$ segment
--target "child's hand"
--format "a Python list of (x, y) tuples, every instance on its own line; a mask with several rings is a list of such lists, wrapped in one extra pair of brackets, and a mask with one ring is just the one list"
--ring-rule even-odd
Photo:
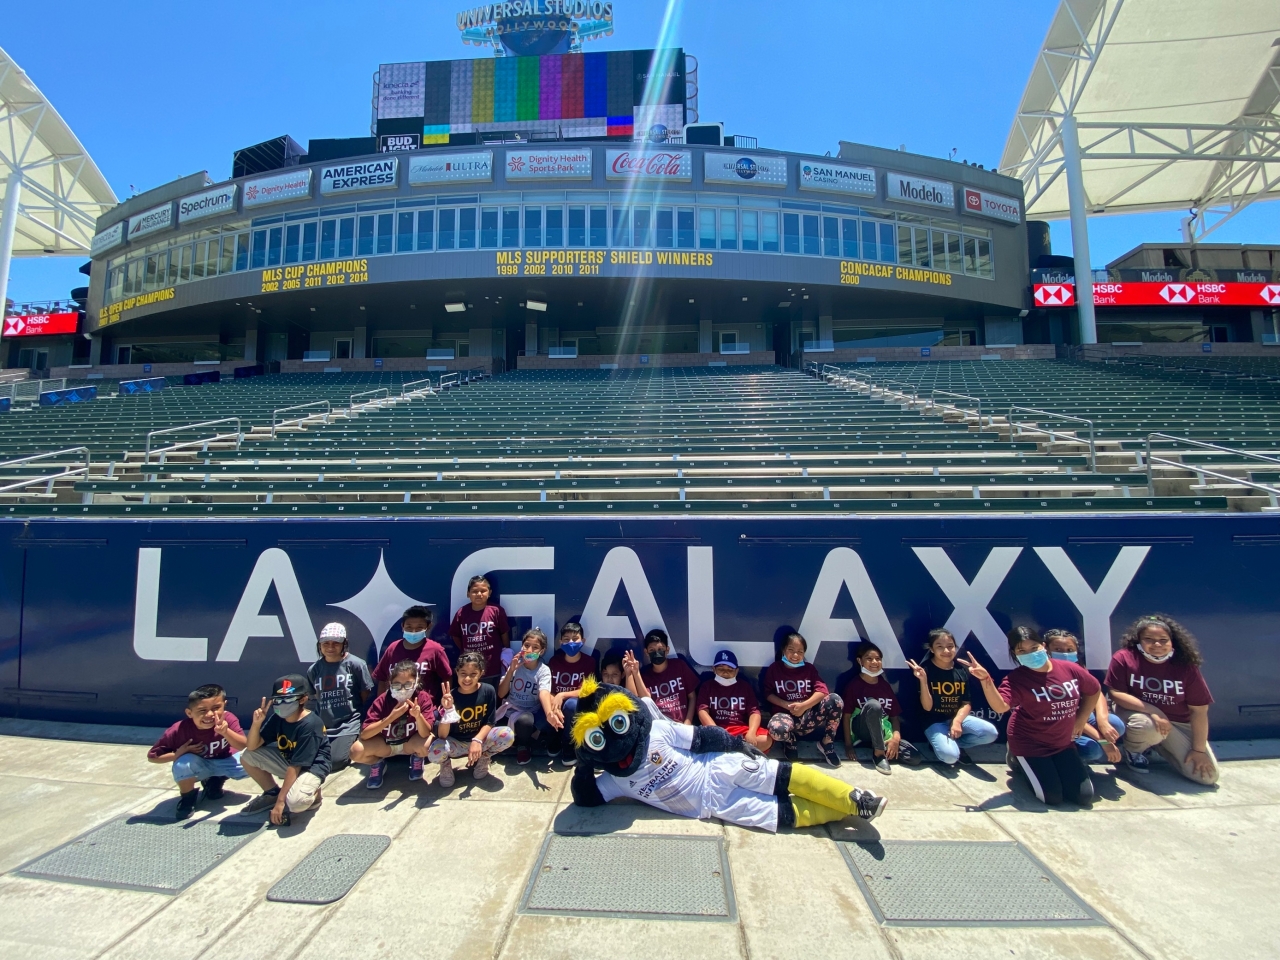
[(449, 681), (442, 682), (442, 689), (441, 706), (445, 711), (454, 709), (454, 704), (451, 692), (451, 685)]
[(475, 765), (481, 757), (483, 752), (483, 748), (481, 743), (473, 740), (469, 743), (467, 764), (469, 768)]
[(220, 736), (224, 737), (229, 730), (229, 723), (226, 719), (225, 714), (221, 712), (215, 715), (214, 729)]
[(421, 708), (416, 699), (409, 700), (409, 712), (417, 724), (419, 731), (425, 731), (429, 726), (425, 720), (422, 713)]
[(273, 807), (270, 814), (270, 819), (272, 823), (278, 826), (283, 823), (285, 811), (285, 800), (282, 790), (281, 797)]
[(175, 759), (180, 757), (188, 753), (202, 753), (202, 745), (192, 740), (188, 740), (187, 742), (178, 747), (175, 751)]
[(266, 697), (262, 697), (260, 708), (254, 709), (252, 725), (259, 728), (266, 718), (268, 706), (268, 701)]
[(407, 700), (399, 702), (392, 710), (388, 716), (389, 721), (398, 719), (404, 716), (409, 710), (411, 706), (416, 706), (416, 698), (412, 698)]
[(914, 660), (908, 659), (907, 664), (911, 670), (913, 675), (919, 682), (927, 682), (927, 675), (925, 669)]
[(631, 650), (626, 650), (623, 656), (622, 665), (624, 675), (638, 675), (640, 671), (640, 666), (634, 654)]

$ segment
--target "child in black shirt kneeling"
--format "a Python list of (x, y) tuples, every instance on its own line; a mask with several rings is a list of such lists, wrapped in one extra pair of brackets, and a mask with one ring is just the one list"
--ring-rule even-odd
[[(330, 771), (330, 746), (322, 719), (305, 707), (311, 692), (309, 681), (300, 674), (283, 676), (275, 682), (270, 700), (263, 698), (260, 707), (254, 711), (252, 723), (247, 735), (247, 748), (241, 756), (241, 762), (246, 772), (265, 792), (244, 807), (242, 812), (249, 813), (271, 808), (270, 822), (278, 826), (289, 826), (291, 814), (306, 812), (322, 802), (321, 786)], [(275, 777), (283, 778), (278, 786)]]

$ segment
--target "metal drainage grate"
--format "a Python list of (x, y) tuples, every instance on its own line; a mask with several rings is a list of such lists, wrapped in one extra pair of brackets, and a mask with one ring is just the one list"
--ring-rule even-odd
[(356, 883), (390, 845), (390, 838), (382, 835), (343, 835), (328, 838), (321, 843), (294, 868), (269, 889), (266, 899), (272, 901), (311, 904), (326, 904), (341, 899)]
[(725, 849), (720, 838), (625, 834), (590, 836), (551, 835), (545, 841), (518, 910), (522, 914), (588, 916), (632, 919), (734, 921), (737, 915)]
[(178, 821), (149, 817), (134, 817), (114, 820), (26, 864), (15, 872), (24, 876), (50, 880), (161, 893), (177, 894), (226, 859), (263, 827), (265, 822), (243, 821)]
[(1042, 926), (1105, 924), (1101, 918), (1018, 842), (914, 841), (888, 841), (838, 844), (861, 890), (882, 924), (910, 926), (973, 926), (999, 924)]

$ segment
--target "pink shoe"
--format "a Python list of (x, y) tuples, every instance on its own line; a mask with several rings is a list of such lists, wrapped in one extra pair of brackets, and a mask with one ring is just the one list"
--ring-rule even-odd
[(455, 782), (455, 775), (449, 758), (445, 758), (440, 764), (440, 769), (436, 781), (437, 785), (445, 789), (451, 788)]
[(473, 776), (475, 780), (479, 780), (483, 779), (489, 775), (490, 758), (483, 755), (473, 766)]

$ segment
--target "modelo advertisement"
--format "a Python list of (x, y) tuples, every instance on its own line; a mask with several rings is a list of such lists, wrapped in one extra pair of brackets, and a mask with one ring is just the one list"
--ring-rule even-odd
[(886, 200), (916, 204), (938, 208), (954, 209), (955, 202), (953, 184), (946, 182), (929, 180), (903, 174), (890, 172), (886, 174)]
[[(907, 659), (918, 659), (929, 630), (945, 626), (989, 669), (1010, 670), (1005, 633), (1012, 625), (1067, 628), (1081, 637), (1088, 669), (1103, 672), (1127, 625), (1157, 610), (1183, 621), (1202, 642), (1205, 675), (1216, 701), (1210, 712), (1213, 738), (1280, 736), (1280, 660), (1266, 653), (1280, 643), (1273, 581), (1280, 550), (1274, 519), (1261, 514), (1023, 517), (630, 518), (159, 521), (15, 520), (0, 525), (0, 711), (27, 717), (162, 725), (181, 715), (187, 691), (207, 682), (221, 683), (246, 714), (269, 689), (270, 680), (315, 659), (318, 631), (330, 620), (346, 624), (353, 654), (372, 659), (397, 633), (401, 612), (414, 603), (434, 605), (433, 635), (444, 642), (451, 613), (464, 603), (469, 577), (484, 573), (511, 619), (514, 639), (535, 624), (552, 636), (570, 618), (581, 622), (589, 652), (634, 644), (651, 627), (668, 630), (677, 651), (705, 670), (718, 649), (729, 648), (751, 672), (774, 660), (776, 643), (791, 629), (807, 637), (809, 658), (831, 685), (849, 671), (852, 648), (864, 637), (881, 646), (890, 678), (914, 705)], [(68, 572), (76, 573), (76, 603), (66, 603)]]
[(605, 175), (607, 180), (616, 181), (692, 182), (692, 154), (688, 151), (635, 150), (631, 149), (610, 149), (606, 151)]
[(730, 183), (738, 185), (744, 184), (775, 187), (785, 187), (787, 183), (787, 162), (785, 157), (775, 156), (752, 156), (737, 154), (706, 152), (704, 156), (704, 181), (714, 183)]

